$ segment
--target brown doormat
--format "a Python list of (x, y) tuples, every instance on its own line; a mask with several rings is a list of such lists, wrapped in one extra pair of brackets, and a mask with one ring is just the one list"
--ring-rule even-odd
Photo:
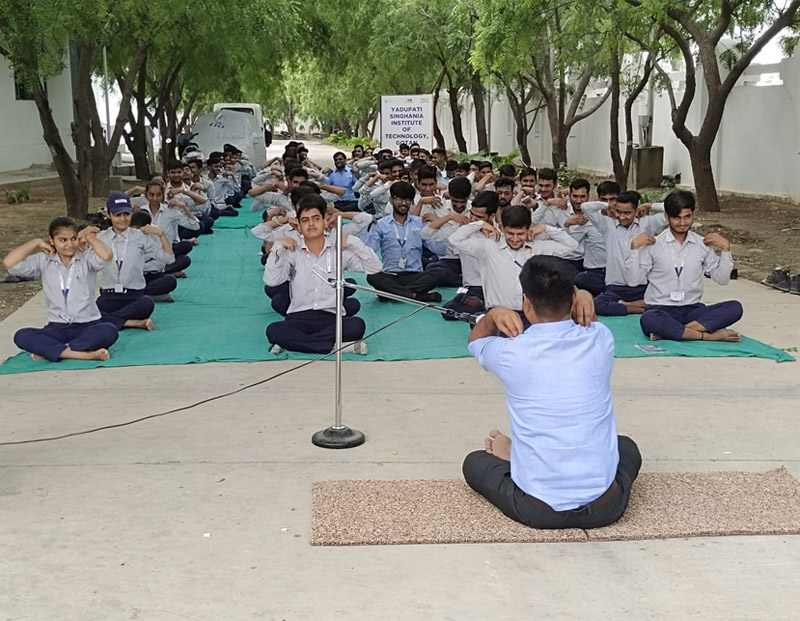
[(800, 485), (784, 467), (761, 473), (731, 472), (666, 473), (642, 473), (634, 484), (629, 506), (623, 518), (615, 524), (600, 529), (539, 530), (526, 527), (507, 518), (460, 480), (337, 480), (314, 482), (312, 494), (312, 545), (371, 545), (445, 543), (560, 542), (607, 540), (661, 539), (679, 537), (800, 533)]

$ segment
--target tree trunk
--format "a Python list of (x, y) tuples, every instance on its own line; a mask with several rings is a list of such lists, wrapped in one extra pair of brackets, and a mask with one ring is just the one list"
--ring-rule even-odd
[(470, 85), (470, 89), (473, 102), (475, 109), (476, 133), (479, 151), (489, 153), (490, 149), (488, 138), (486, 118), (485, 91), (481, 79), (480, 74), (472, 71)]
[(345, 133), (348, 138), (351, 138), (353, 133), (351, 125), (349, 119), (343, 117), (340, 122), (341, 129)]
[(689, 148), (689, 152), (697, 198), (698, 208), (704, 211), (719, 212), (720, 208), (711, 161), (711, 150), (714, 140), (703, 140), (695, 138)]
[(437, 88), (434, 93), (433, 106), (433, 127), (434, 137), (438, 148), (446, 149), (446, 145), (444, 137), (438, 122), (436, 112), (439, 101), (440, 88)]
[(88, 212), (88, 199), (90, 187), (92, 180), (92, 115), (91, 104), (92, 90), (91, 79), (93, 63), (96, 50), (90, 45), (83, 43), (76, 43), (75, 50), (77, 59), (76, 84), (74, 92), (75, 120), (72, 124), (72, 137), (76, 152), (77, 168), (76, 175), (81, 188), (81, 194), (87, 195), (84, 214)]
[(556, 171), (568, 164), (567, 149), (567, 141), (569, 132), (568, 128), (561, 124), (557, 124), (556, 131), (552, 137), (552, 151), (553, 165)]
[(610, 57), (611, 98), (610, 113), (610, 151), (615, 179), (622, 190), (627, 189), (627, 171), (624, 167), (622, 156), (619, 144), (619, 122), (620, 100), (620, 58), (618, 50), (612, 50)]
[(75, 163), (64, 145), (59, 129), (54, 119), (48, 96), (42, 85), (41, 80), (37, 78), (34, 84), (33, 94), (43, 131), (43, 138), (50, 150), (62, 187), (67, 207), (67, 215), (76, 219), (84, 219), (88, 211), (88, 193), (85, 186), (79, 184)]
[(464, 153), (468, 152), (466, 141), (463, 134), (463, 129), (461, 116), (461, 112), (458, 100), (459, 89), (452, 86), (452, 83), (447, 89), (450, 109), (451, 113), (454, 136), (459, 152)]

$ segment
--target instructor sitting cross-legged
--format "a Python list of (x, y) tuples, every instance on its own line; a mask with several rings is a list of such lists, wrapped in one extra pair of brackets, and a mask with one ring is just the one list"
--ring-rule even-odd
[(523, 292), (523, 311), (531, 326), (523, 331), (522, 320), (515, 310), (494, 307), (477, 323), (469, 337), (469, 350), (483, 368), (499, 377), (504, 385), (510, 421), (511, 438), (493, 430), (485, 440), (485, 449), (468, 454), (462, 467), (466, 482), (510, 518), (534, 528), (595, 528), (613, 523), (622, 516), (641, 465), (639, 449), (631, 439), (617, 434), (610, 384), (614, 352), (613, 336), (607, 327), (595, 321), (591, 294), (573, 289), (573, 268), (561, 259), (539, 255), (527, 260), (519, 275)]

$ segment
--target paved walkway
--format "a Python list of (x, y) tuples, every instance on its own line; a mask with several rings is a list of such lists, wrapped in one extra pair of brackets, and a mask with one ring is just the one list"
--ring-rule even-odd
[[(0, 448), (0, 609), (2, 618), (84, 621), (118, 619), (163, 620), (493, 619), (796, 619), (800, 605), (800, 537), (744, 537), (573, 544), (313, 548), (309, 544), (311, 482), (328, 478), (460, 477), (460, 462), (491, 427), (508, 428), (499, 384), (469, 359), (392, 363), (347, 363), (344, 368), (344, 422), (367, 432), (367, 444), (351, 451), (331, 452), (311, 446), (312, 433), (332, 423), (334, 365), (320, 363), (242, 393), (189, 410), (136, 425), (57, 442)], [(619, 429), (639, 442), (646, 471), (763, 470), (784, 464), (800, 478), (799, 420), (800, 363), (777, 364), (763, 359), (655, 359), (616, 360), (613, 382)], [(294, 361), (106, 369), (0, 377), (0, 441), (59, 434), (120, 422), (199, 401), (296, 366)], [(800, 346), (800, 297), (781, 294), (749, 281), (736, 281), (726, 288), (708, 287), (709, 300), (737, 297), (745, 304), (742, 332), (779, 347)], [(39, 296), (0, 324), (0, 357), (14, 352), (9, 337), (18, 326), (42, 324), (43, 310)]]

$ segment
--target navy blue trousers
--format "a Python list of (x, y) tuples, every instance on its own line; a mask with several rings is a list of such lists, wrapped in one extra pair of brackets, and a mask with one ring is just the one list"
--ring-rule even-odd
[(169, 294), (177, 288), (177, 279), (171, 274), (167, 274), (163, 272), (145, 273), (144, 276), (146, 282), (146, 286), (143, 293), (148, 296), (157, 296)]
[(693, 321), (700, 323), (711, 333), (727, 327), (738, 321), (743, 316), (743, 309), (741, 303), (737, 301), (726, 301), (707, 306), (702, 303), (698, 303), (681, 306), (647, 306), (640, 319), (641, 328), (646, 335), (654, 334), (664, 339), (678, 341), (682, 341), (685, 325)]
[[(291, 302), (289, 280), (274, 287), (264, 285), (265, 294), (271, 299), (271, 305), (274, 311), (282, 316), (286, 316)], [(344, 287), (344, 300), (343, 307), (347, 316), (355, 316), (361, 308), (360, 302), (351, 297), (356, 291), (350, 288)], [(346, 281), (355, 284), (355, 280), (351, 278), (345, 278)]]
[(43, 328), (23, 328), (16, 332), (13, 338), (15, 345), (21, 349), (41, 356), (50, 361), (58, 361), (61, 354), (68, 347), (74, 351), (93, 351), (104, 348), (109, 348), (117, 339), (119, 334), (116, 326), (101, 319), (92, 322), (68, 324), (62, 323), (49, 323)]
[(185, 254), (178, 255), (177, 252), (175, 255), (176, 259), (173, 263), (166, 266), (165, 271), (166, 274), (171, 274), (177, 272), (182, 271), (188, 268), (191, 264), (191, 259)]
[[(308, 310), (295, 313), (288, 314), (284, 320), (268, 325), (266, 331), (267, 339), (271, 344), (280, 346), (287, 350), (296, 352), (321, 354), (330, 352), (335, 347), (336, 333), (336, 318), (334, 313), (318, 310)], [(365, 335), (366, 327), (365, 322), (359, 317), (343, 317), (342, 327), (343, 331), (342, 336), (343, 342), (360, 340)]]
[(575, 285), (580, 289), (588, 291), (594, 296), (598, 296), (606, 290), (605, 277), (605, 268), (589, 268), (577, 274), (575, 278)]
[(100, 289), (100, 296), (97, 300), (97, 305), (101, 313), (101, 320), (115, 325), (118, 330), (122, 329), (126, 321), (130, 319), (147, 319), (152, 315), (154, 308), (154, 303), (152, 299), (144, 294), (144, 290), (129, 290), (124, 293), (116, 293), (112, 290), (104, 290)]
[(631, 302), (639, 300), (643, 300), (647, 285), (641, 285), (632, 287), (617, 285), (609, 285), (604, 292), (594, 298), (595, 308), (597, 315), (604, 316), (624, 316), (628, 315), (627, 308), (618, 301), (623, 300), (627, 302)]

